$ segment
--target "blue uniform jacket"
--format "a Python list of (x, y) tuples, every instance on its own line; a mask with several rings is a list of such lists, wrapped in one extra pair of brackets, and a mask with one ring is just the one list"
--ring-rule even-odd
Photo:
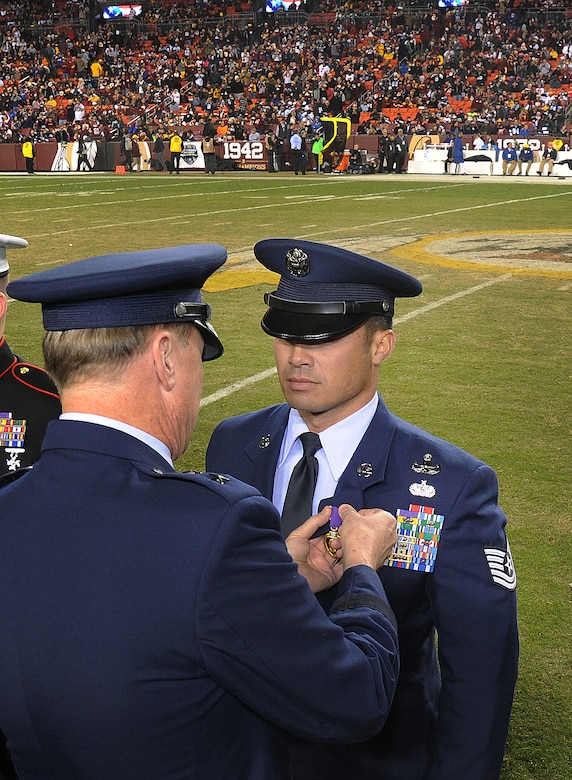
[(50, 423), (38, 465), (0, 489), (0, 727), (5, 733), (21, 780), (268, 780), (287, 777), (284, 729), (320, 741), (360, 740), (382, 727), (398, 675), (397, 633), (378, 576), (366, 566), (353, 567), (342, 575), (330, 618), (325, 615), (285, 549), (275, 508), (248, 485), (212, 474), (179, 474), (146, 444), (122, 432), (90, 423), (60, 420)]
[[(324, 498), (320, 505), (349, 503), (356, 508), (380, 507), (394, 513), (413, 504), (429, 505), (445, 518), (433, 573), (384, 566), (378, 573), (398, 621), (401, 659), (400, 679), (390, 716), (382, 732), (365, 744), (326, 749), (299, 744), (293, 750), (296, 780), (325, 778), (371, 780), (488, 780), (499, 777), (517, 674), (518, 644), (514, 571), (505, 533), (506, 517), (497, 505), (497, 483), (495, 471), (458, 448), (390, 414), (381, 399), (376, 414), (338, 484), (334, 497)], [(224, 421), (214, 432), (207, 453), (207, 468), (228, 472), (257, 487), (267, 498), (272, 496), (274, 472), (290, 408), (284, 404)], [(438, 633), (439, 671), (435, 648), (435, 628)]]

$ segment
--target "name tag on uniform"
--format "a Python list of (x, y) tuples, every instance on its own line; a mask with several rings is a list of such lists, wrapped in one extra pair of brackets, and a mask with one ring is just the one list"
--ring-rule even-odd
[(397, 525), (398, 541), (393, 553), (389, 557), (385, 564), (387, 566), (424, 572), (429, 573), (433, 571), (444, 519), (443, 515), (436, 514), (434, 508), (420, 505), (410, 505), (408, 510), (398, 509), (396, 514), (397, 518)]

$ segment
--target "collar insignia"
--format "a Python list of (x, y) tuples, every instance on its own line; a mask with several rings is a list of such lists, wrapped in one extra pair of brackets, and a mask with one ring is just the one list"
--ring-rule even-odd
[(373, 474), (373, 465), (370, 463), (363, 463), (358, 466), (357, 470), (358, 476), (365, 478), (370, 478)]
[(261, 438), (258, 445), (260, 449), (267, 448), (270, 444), (271, 440), (271, 436), (270, 434), (266, 434), (261, 437)]

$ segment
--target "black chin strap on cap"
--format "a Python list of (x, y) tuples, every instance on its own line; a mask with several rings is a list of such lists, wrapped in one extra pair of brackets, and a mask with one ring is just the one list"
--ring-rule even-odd
[(274, 309), (300, 314), (344, 315), (365, 314), (373, 314), (388, 315), (391, 308), (390, 302), (386, 300), (361, 302), (357, 301), (342, 301), (310, 302), (294, 301), (281, 298), (272, 293), (265, 293), (264, 300), (267, 306)]

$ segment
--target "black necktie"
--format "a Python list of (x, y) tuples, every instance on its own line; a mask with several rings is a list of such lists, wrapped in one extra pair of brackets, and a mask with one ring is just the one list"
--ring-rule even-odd
[(307, 432), (299, 436), (303, 447), (303, 456), (293, 469), (286, 494), (282, 515), (282, 524), (283, 536), (286, 538), (290, 532), (299, 526), (311, 516), (313, 496), (318, 474), (318, 463), (314, 453), (322, 447), (318, 434)]

